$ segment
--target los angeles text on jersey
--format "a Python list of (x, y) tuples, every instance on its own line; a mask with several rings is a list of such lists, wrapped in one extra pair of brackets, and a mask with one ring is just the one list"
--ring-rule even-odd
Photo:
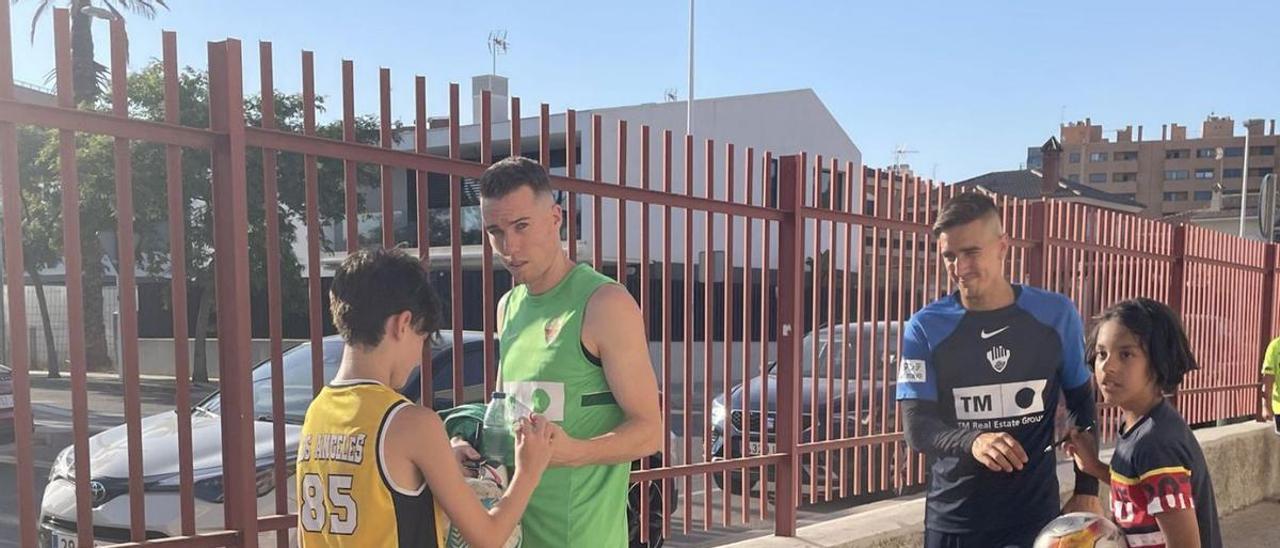
[(300, 442), (298, 461), (314, 461), (323, 460), (344, 462), (358, 465), (363, 463), (364, 449), (367, 436), (363, 433), (350, 435), (337, 433), (304, 434)]
[(987, 430), (992, 429), (1006, 429), (1039, 423), (1044, 420), (1045, 403), (1044, 394), (1048, 380), (1034, 380), (954, 388), (952, 391), (957, 425), (966, 428)]

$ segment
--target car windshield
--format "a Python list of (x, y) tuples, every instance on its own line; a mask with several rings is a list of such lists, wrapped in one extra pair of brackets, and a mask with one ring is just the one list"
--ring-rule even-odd
[[(803, 376), (825, 378), (828, 374), (827, 359), (831, 360), (830, 374), (837, 379), (841, 377), (842, 365), (846, 378), (856, 378), (855, 367), (861, 367), (863, 378), (868, 378), (873, 374), (877, 377), (883, 377), (882, 367), (886, 344), (883, 332), (872, 334), (871, 324), (863, 325), (863, 335), (859, 342), (856, 331), (859, 326), (851, 325), (847, 328), (849, 338), (845, 340), (845, 326), (835, 326), (829, 330), (824, 327), (805, 336), (801, 344)], [(888, 346), (890, 367), (895, 367), (897, 347), (896, 324), (891, 322), (887, 327), (890, 331)], [(817, 347), (815, 359), (814, 340), (817, 336)], [(886, 327), (881, 322), (881, 331)]]
[[(285, 421), (300, 424), (313, 397), (312, 382), (311, 343), (304, 343), (285, 352), (283, 356), (283, 392)], [(252, 389), (255, 417), (267, 419), (272, 417), (273, 407), (271, 373), (271, 361), (268, 359), (255, 367), (252, 372)], [(324, 346), (322, 383), (328, 383), (336, 374), (343, 352), (343, 345), (341, 341), (325, 341)], [(220, 393), (214, 393), (199, 405), (204, 409), (216, 413), (220, 411)]]

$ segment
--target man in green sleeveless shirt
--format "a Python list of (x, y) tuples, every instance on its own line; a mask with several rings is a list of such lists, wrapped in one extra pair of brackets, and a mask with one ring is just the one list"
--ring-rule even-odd
[[(661, 418), (656, 380), (650, 361), (645, 327), (637, 303), (625, 288), (587, 266), (571, 262), (560, 240), (563, 212), (554, 199), (546, 169), (526, 157), (510, 157), (491, 166), (480, 179), (482, 217), (489, 244), (518, 284), (500, 300), (496, 316), (501, 348), (499, 379), (503, 390), (562, 428), (551, 460), (522, 520), (525, 548), (574, 546), (625, 547), (628, 539), (626, 509), (630, 461), (656, 453), (662, 446)], [(455, 448), (460, 459), (471, 453), (468, 447)]]

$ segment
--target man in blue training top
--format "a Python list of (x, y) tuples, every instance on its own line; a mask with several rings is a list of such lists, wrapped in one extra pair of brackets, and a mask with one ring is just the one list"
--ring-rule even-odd
[[(905, 329), (896, 390), (905, 421), (907, 443), (933, 460), (927, 494), (925, 546), (929, 548), (1030, 547), (1040, 529), (1060, 513), (1055, 451), (1045, 450), (1054, 443), (1054, 417), (1061, 392), (1065, 392), (1067, 409), (1076, 416), (1076, 427), (1091, 427), (1097, 416), (1090, 372), (1084, 362), (1083, 324), (1073, 304), (1065, 296), (1026, 286), (1012, 285), (1004, 275), (1005, 259), (1010, 246), (994, 202), (982, 194), (962, 194), (947, 202), (932, 229), (949, 276), (959, 289), (915, 313)], [(1101, 514), (1097, 480), (1077, 470), (1073, 496), (1061, 511), (1088, 511)]]

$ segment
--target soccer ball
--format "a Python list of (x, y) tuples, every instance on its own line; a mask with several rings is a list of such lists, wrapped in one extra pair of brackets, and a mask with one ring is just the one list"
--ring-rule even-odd
[[(466, 482), (486, 509), (490, 509), (500, 500), (504, 493), (506, 472), (503, 466), (494, 467), (483, 463), (478, 468), (477, 472), (479, 477), (467, 478)], [(448, 548), (469, 548), (469, 545), (462, 536), (460, 531), (453, 525), (446, 515), (441, 514), (447, 528), (447, 534), (444, 545)], [(521, 525), (517, 524), (512, 534), (504, 545), (504, 548), (520, 548), (522, 543), (522, 530)]]
[(1033, 548), (1128, 548), (1123, 532), (1110, 520), (1096, 514), (1085, 512), (1075, 512), (1058, 517), (1045, 526), (1037, 537)]

